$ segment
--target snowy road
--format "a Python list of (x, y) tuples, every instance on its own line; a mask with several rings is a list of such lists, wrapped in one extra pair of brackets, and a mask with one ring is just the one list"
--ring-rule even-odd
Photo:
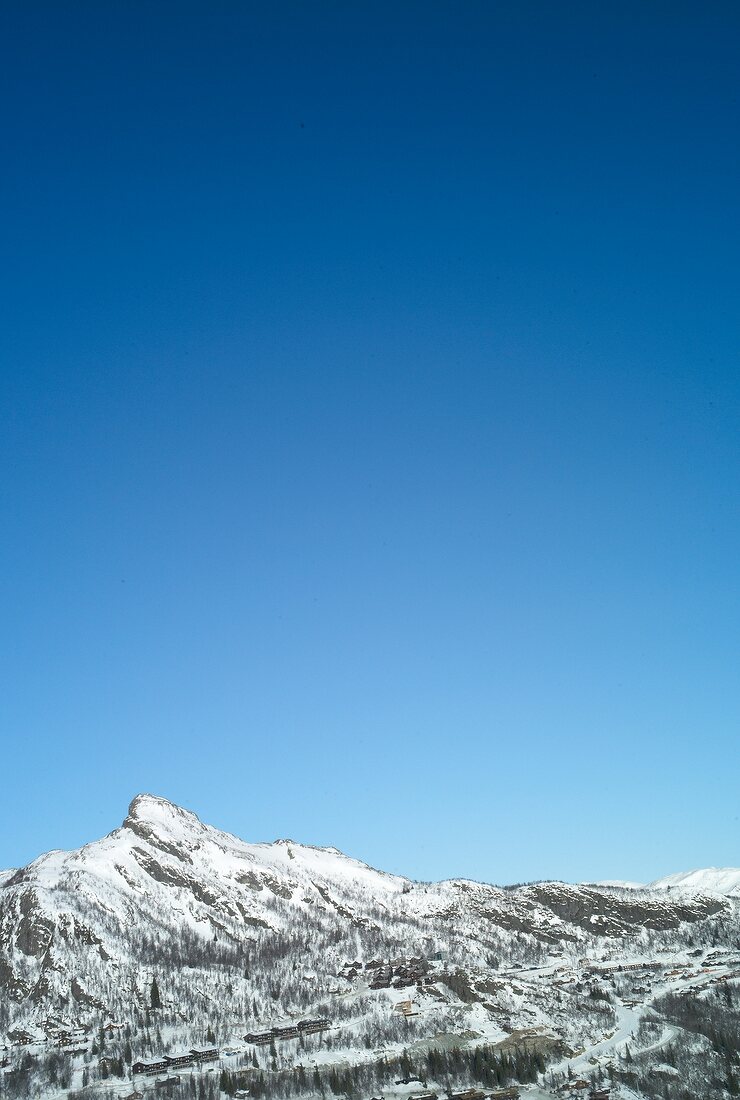
[(641, 1010), (637, 1008), (630, 1008), (624, 1005), (617, 1005), (616, 1009), (617, 1019), (617, 1030), (608, 1038), (603, 1039), (589, 1047), (581, 1054), (571, 1058), (566, 1058), (557, 1063), (548, 1066), (548, 1072), (567, 1072), (569, 1067), (575, 1073), (586, 1073), (593, 1068), (592, 1059), (616, 1054), (619, 1048), (624, 1046), (640, 1022)]

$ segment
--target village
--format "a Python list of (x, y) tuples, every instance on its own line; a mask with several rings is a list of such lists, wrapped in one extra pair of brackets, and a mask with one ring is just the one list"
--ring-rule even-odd
[(387, 962), (376, 960), (372, 960), (364, 964), (360, 961), (346, 962), (340, 971), (340, 977), (351, 982), (358, 978), (363, 970), (370, 989), (404, 988), (412, 984), (421, 985), (428, 981), (429, 964), (422, 956), (413, 956), (409, 958), (397, 958)]
[[(613, 1052), (639, 1017), (639, 1008), (665, 988), (682, 997), (740, 978), (740, 953), (732, 950), (697, 951), (679, 958), (649, 958), (614, 961), (606, 958), (552, 959), (544, 965), (512, 965), (499, 971), (496, 980), (522, 993), (533, 986), (548, 987), (563, 994), (599, 996), (611, 986), (610, 1000), (617, 1005), (619, 1022), (604, 1036), (594, 1036), (592, 1050), (567, 1051), (559, 1067), (576, 1069), (549, 1092), (516, 1082), (501, 1088), (427, 1088), (424, 1080), (413, 1075), (398, 1079), (388, 1092), (360, 1100), (469, 1100), (512, 1100), (556, 1095), (587, 1100), (615, 1100), (623, 1094), (604, 1082), (595, 1083), (594, 1068), (613, 1066)], [(11, 1068), (14, 1061), (13, 1051), (55, 1050), (74, 1061), (98, 1051), (96, 1080), (109, 1081), (117, 1100), (135, 1100), (151, 1090), (156, 1094), (178, 1096), (193, 1076), (216, 1071), (245, 1075), (246, 1084), (228, 1095), (251, 1097), (250, 1074), (259, 1074), (256, 1060), (251, 1066), (248, 1049), (269, 1048), (273, 1059), (276, 1049), (311, 1036), (338, 1035), (342, 1027), (341, 1013), (335, 1020), (323, 1014), (275, 1021), (272, 1025), (240, 1032), (240, 1041), (200, 1043), (132, 1059), (125, 1068), (118, 1053), (103, 1052), (103, 1039), (111, 1050), (119, 1050), (124, 1024), (114, 1021), (46, 1019), (8, 1032), (5, 1048), (0, 1047), (0, 1070)], [(451, 972), (443, 960), (428, 960), (419, 954), (388, 959), (351, 959), (337, 966), (336, 975), (347, 982), (352, 997), (376, 993), (389, 1016), (410, 1022), (439, 1001), (441, 989), (449, 1000)], [(335, 1054), (314, 1047), (308, 1061), (313, 1067), (342, 1064), (344, 1046), (351, 1050), (350, 1032)], [(280, 1064), (302, 1070), (291, 1052)], [(397, 992), (416, 987), (414, 996), (397, 997)]]

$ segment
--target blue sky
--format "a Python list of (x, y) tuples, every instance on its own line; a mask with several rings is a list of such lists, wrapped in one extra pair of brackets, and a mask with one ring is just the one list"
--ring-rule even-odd
[(135, 792), (158, 792), (248, 839), (293, 838), (336, 846), (384, 868), (423, 878), (463, 875), (502, 882), (546, 877), (647, 879), (686, 867), (738, 864), (738, 560), (738, 292), (738, 11), (736, 5), (481, 3), (382, 4), (14, 4), (2, 11), (3, 238), (0, 406), (2, 753), (0, 866), (15, 866), (52, 847), (76, 846), (117, 826)]

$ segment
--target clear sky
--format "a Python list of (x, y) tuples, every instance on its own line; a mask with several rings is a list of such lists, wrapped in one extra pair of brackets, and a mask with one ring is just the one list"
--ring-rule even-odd
[(740, 16), (736, 3), (180, 3), (16, 3), (4, 4), (0, 24), (2, 256), (0, 582), (0, 866), (17, 866), (50, 847), (74, 847), (119, 825), (135, 792), (161, 793), (251, 841), (283, 836), (337, 846), (371, 863), (422, 878), (462, 875), (502, 882), (544, 877), (645, 879), (700, 865), (739, 865), (739, 439), (740, 165), (737, 50)]

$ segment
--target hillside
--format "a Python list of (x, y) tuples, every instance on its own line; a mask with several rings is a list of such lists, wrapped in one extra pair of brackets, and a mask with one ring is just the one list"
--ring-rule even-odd
[(657, 880), (650, 884), (652, 889), (661, 889), (674, 888), (694, 890), (704, 893), (716, 893), (740, 898), (740, 869), (732, 868), (708, 868), (672, 874)]
[[(211, 1042), (218, 1047), (223, 1087), (261, 1073), (267, 1092), (289, 1095), (282, 1077), (299, 1063), (320, 1075), (310, 1087), (319, 1092), (323, 1072), (365, 1073), (375, 1090), (388, 1084), (371, 1076), (404, 1056), (427, 1064), (453, 1048), (465, 1052), (459, 1076), (471, 1079), (465, 1058), (486, 1059), (519, 1056), (519, 1082), (545, 1087), (545, 1062), (553, 1088), (556, 1074), (607, 1072), (629, 1053), (634, 1067), (642, 1028), (647, 1066), (678, 1034), (672, 1021), (655, 1037), (661, 998), (708, 1001), (720, 992), (732, 1013), (740, 964), (740, 913), (737, 896), (738, 871), (696, 872), (644, 888), (548, 882), (508, 889), (460, 879), (427, 884), (384, 873), (339, 852), (286, 840), (253, 845), (201, 822), (195, 815), (153, 795), (138, 795), (119, 829), (73, 852), (54, 851), (7, 875), (0, 891), (0, 1035), (6, 1035), (8, 1064), (0, 1078), (8, 1096), (48, 1092), (44, 1066), (53, 1048), (65, 1067), (64, 1087), (119, 1088), (97, 1064), (103, 1047), (127, 1080), (136, 1061)], [(296, 1033), (271, 1048), (244, 1039), (281, 1023)], [(685, 1051), (703, 1050), (699, 1073), (707, 1074), (706, 1039), (693, 1032)], [(295, 1031), (299, 1020), (328, 1020), (331, 1026), (315, 1033)], [(636, 1071), (631, 1067), (633, 1095), (653, 1095)], [(189, 1061), (189, 1080), (214, 1081)]]

